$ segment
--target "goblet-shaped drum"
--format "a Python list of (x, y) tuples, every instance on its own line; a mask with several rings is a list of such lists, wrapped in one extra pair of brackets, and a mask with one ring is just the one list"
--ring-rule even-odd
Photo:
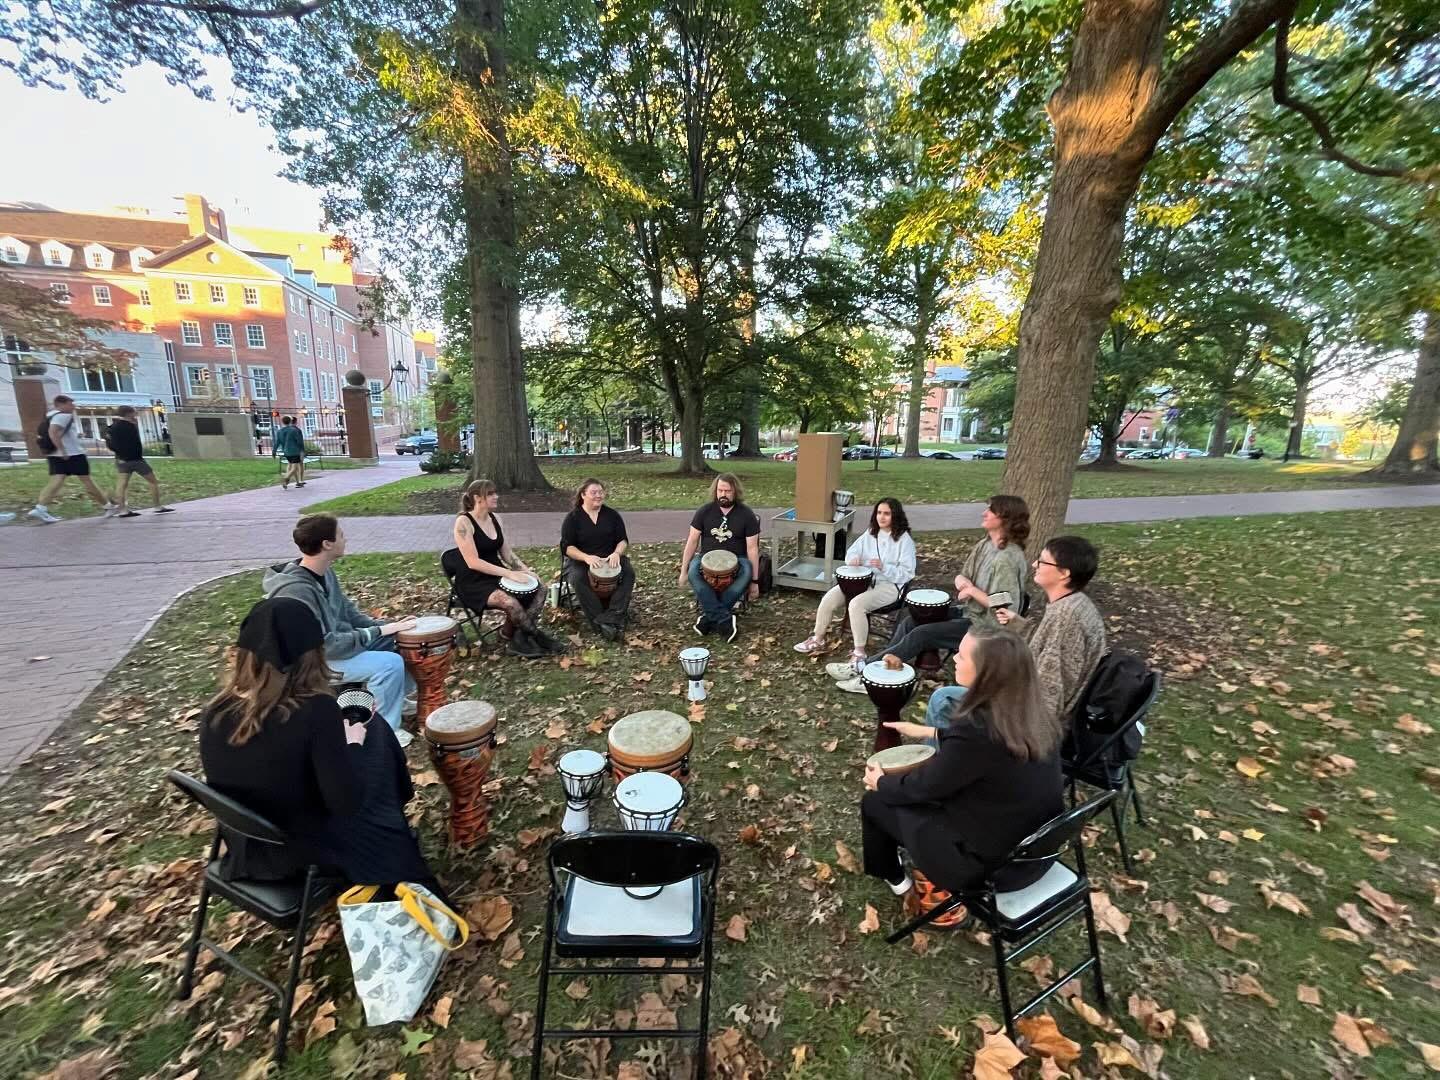
[(627, 715), (613, 723), (607, 735), (611, 770), (617, 785), (633, 773), (650, 770), (671, 775), (678, 780), (689, 776), (688, 756), (693, 744), (693, 734), (690, 723), (686, 718), (665, 710), (646, 710)]
[(898, 670), (887, 667), (883, 661), (874, 661), (865, 665), (860, 676), (866, 691), (877, 711), (877, 725), (873, 751), (879, 751), (900, 745), (902, 740), (897, 732), (883, 725), (887, 722), (899, 722), (901, 711), (915, 693), (918, 679), (914, 668), (904, 663)]
[(708, 649), (696, 646), (680, 650), (679, 660), (689, 682), (687, 699), (693, 702), (706, 700), (707, 693), (704, 683), (704, 678), (711, 655)]
[(431, 713), (424, 722), (423, 731), (435, 767), (451, 796), (449, 827), (450, 838), (457, 848), (466, 849), (486, 838), (489, 827), (489, 802), (483, 791), (494, 755), (497, 712), (488, 702), (470, 700), (447, 704)]
[(733, 552), (722, 550), (714, 550), (703, 555), (701, 559), (701, 575), (717, 594), (722, 594), (734, 581), (738, 574), (738, 558)]
[(874, 572), (872, 568), (863, 566), (852, 566), (847, 564), (834, 567), (835, 581), (848, 602), (871, 588), (874, 581)]
[(589, 749), (577, 749), (564, 754), (557, 764), (557, 771), (562, 781), (566, 797), (567, 809), (562, 822), (562, 831), (567, 834), (589, 831), (590, 826), (589, 807), (603, 783), (606, 761), (604, 755)]
[(446, 703), (444, 683), (453, 662), (455, 649), (459, 642), (459, 624), (455, 619), (441, 615), (424, 615), (417, 618), (415, 627), (396, 634), (396, 647), (416, 684), (417, 692), (416, 723), (422, 724), (430, 713)]

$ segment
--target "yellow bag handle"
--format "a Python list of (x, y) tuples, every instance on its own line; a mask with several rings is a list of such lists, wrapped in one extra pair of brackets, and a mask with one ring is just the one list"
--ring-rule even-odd
[[(447, 906), (434, 898), (418, 893), (407, 885), (397, 884), (395, 892), (405, 909), (427, 933), (447, 951), (454, 951), (465, 945), (468, 940), (469, 930), (468, 923)], [(448, 942), (435, 927), (426, 909), (428, 907), (434, 909), (450, 919), (457, 927), (459, 931), (458, 941)]]
[(337, 907), (360, 905), (370, 902), (378, 890), (378, 885), (356, 885), (345, 891), (337, 900)]

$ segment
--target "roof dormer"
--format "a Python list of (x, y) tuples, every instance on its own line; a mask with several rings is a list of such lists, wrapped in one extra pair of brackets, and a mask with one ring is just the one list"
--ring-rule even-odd
[(0, 263), (20, 264), (28, 261), (30, 245), (10, 236), (0, 237)]
[(138, 247), (130, 250), (130, 261), (132, 270), (139, 271), (142, 269), (144, 264), (154, 258), (154, 253), (146, 248)]
[(109, 270), (113, 268), (114, 252), (103, 245), (96, 243), (90, 243), (83, 248), (84, 258), (84, 264), (87, 269)]
[(49, 240), (40, 245), (45, 266), (60, 267), (67, 267), (71, 265), (72, 251), (69, 247), (55, 240)]

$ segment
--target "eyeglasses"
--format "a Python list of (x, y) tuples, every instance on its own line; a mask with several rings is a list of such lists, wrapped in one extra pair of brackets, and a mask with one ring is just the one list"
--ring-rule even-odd
[(1058, 569), (1059, 568), (1059, 564), (1052, 561), (1037, 558), (1032, 562), (1032, 566), (1046, 565), (1054, 567)]

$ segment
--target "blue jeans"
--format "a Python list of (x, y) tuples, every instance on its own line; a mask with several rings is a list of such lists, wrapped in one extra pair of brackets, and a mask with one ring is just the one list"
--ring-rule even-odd
[(962, 686), (945, 686), (934, 691), (927, 703), (924, 724), (937, 730), (937, 736), (926, 740), (927, 744), (938, 747), (938, 732), (950, 725), (949, 714), (951, 706), (958, 703), (968, 689)]
[(733, 607), (745, 594), (754, 575), (750, 560), (739, 557), (737, 575), (733, 583), (719, 596), (702, 576), (700, 555), (696, 554), (689, 564), (688, 579), (692, 590), (696, 595), (706, 619), (713, 623), (729, 618)]
[(399, 653), (394, 650), (393, 638), (382, 637), (368, 649), (343, 660), (327, 659), (327, 665), (346, 681), (363, 682), (376, 699), (376, 711), (395, 731), (401, 728), (403, 706), (406, 695), (414, 693), (416, 688), (413, 678), (409, 674)]

